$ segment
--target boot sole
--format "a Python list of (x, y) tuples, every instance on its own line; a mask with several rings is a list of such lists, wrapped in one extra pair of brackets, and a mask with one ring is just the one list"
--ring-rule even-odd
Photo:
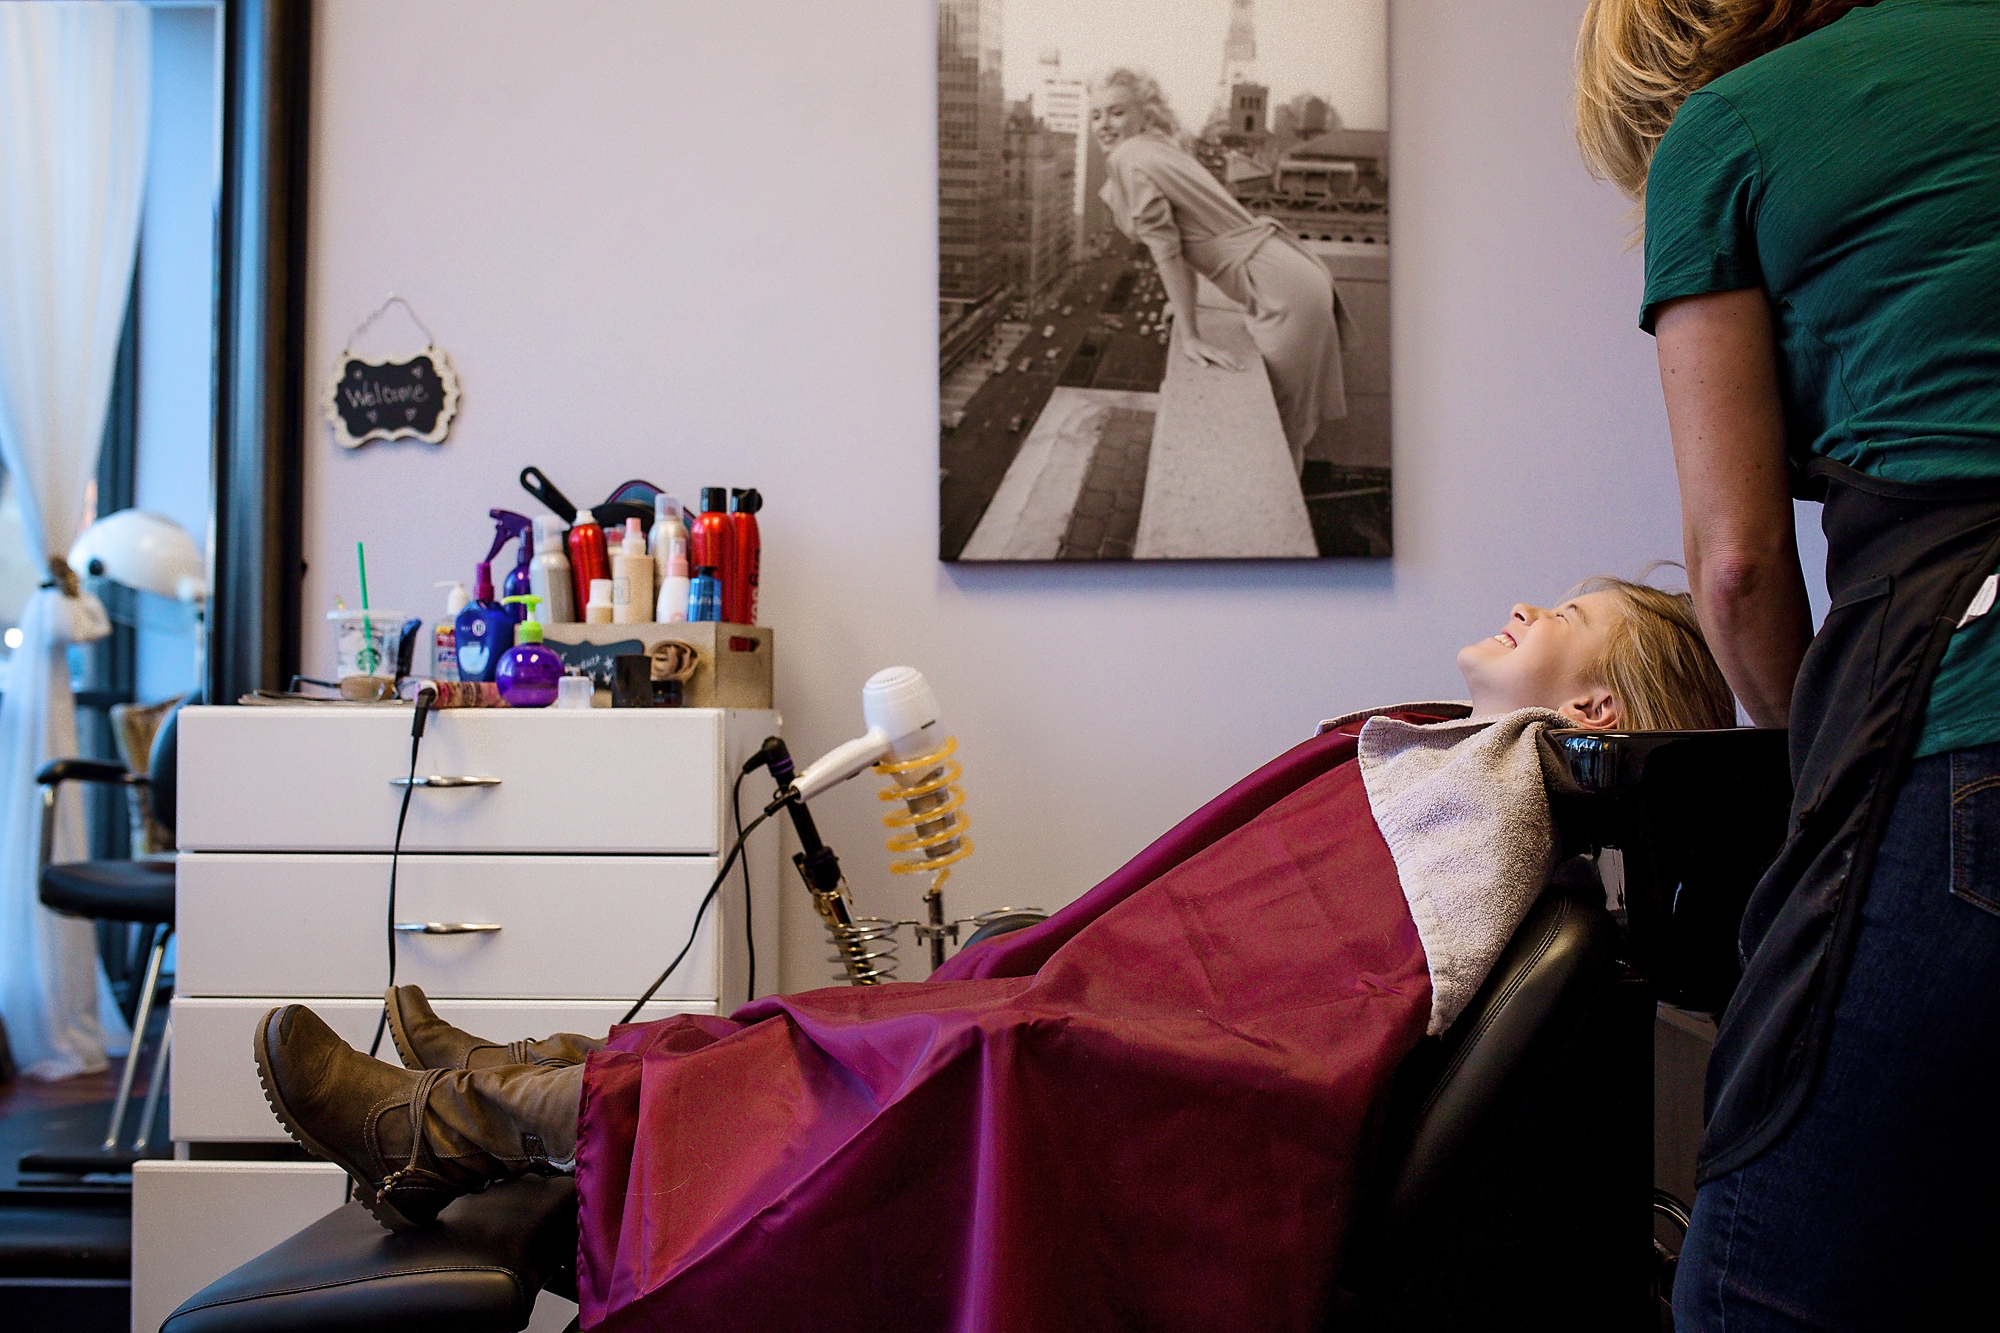
[(401, 1010), (397, 995), (398, 988), (391, 987), (385, 995), (384, 1003), (388, 1029), (399, 1059), (406, 1069), (421, 1072), (428, 1067), (422, 1061), (409, 1041), (403, 1025)]
[(278, 1087), (270, 1064), (269, 1047), (270, 1026), (283, 1010), (274, 1007), (258, 1024), (254, 1050), (259, 1081), (264, 1096), (276, 1119), (298, 1145), (314, 1156), (339, 1166), (347, 1173), (353, 1185), (355, 1197), (375, 1219), (391, 1232), (404, 1232), (422, 1229), (423, 1224), (406, 1216), (381, 1197), (377, 1189), (357, 1167), (323, 1145), (305, 1131), (289, 1110)]

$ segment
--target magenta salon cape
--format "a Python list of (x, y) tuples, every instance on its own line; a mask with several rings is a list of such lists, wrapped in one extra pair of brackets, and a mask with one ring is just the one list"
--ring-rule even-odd
[(1358, 723), (1303, 743), (1230, 789), (1048, 922), (957, 955), (928, 982), (822, 990), (752, 1002), (728, 1019), (689, 1016), (620, 1028), (587, 1065), (579, 1144), (579, 1287), (584, 1328), (682, 1330), (1308, 1330), (1327, 1312), (1362, 1171), (1363, 1128), (1397, 1065), (1425, 1031), (1431, 996), (1426, 959), (1354, 761)]

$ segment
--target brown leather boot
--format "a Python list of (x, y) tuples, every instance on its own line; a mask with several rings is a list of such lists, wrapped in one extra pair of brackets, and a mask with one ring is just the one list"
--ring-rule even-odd
[(434, 1013), (419, 986), (393, 986), (384, 994), (388, 1025), (398, 1055), (407, 1069), (475, 1069), (508, 1064), (558, 1066), (582, 1063), (590, 1052), (602, 1048), (606, 1041), (573, 1034), (555, 1034), (547, 1038), (503, 1043), (491, 1041), (457, 1029)]
[(517, 1065), (474, 1071), (405, 1071), (354, 1051), (306, 1007), (291, 1004), (265, 1014), (256, 1032), (255, 1055), (261, 1084), (275, 1115), (297, 1142), (313, 1154), (341, 1166), (356, 1182), (356, 1196), (387, 1229), (401, 1231), (429, 1225), (454, 1198), (482, 1190), (491, 1182), (549, 1170), (574, 1156), (582, 1067), (541, 1068)]

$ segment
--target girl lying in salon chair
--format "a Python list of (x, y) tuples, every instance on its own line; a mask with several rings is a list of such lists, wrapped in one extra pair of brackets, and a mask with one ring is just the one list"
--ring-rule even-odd
[(453, 1029), (407, 985), (386, 997), (400, 1069), (353, 1051), (304, 1005), (275, 1009), (258, 1025), (255, 1060), (275, 1115), (304, 1148), (347, 1169), (363, 1202), (391, 1230), (425, 1225), (455, 1197), (525, 1173), (575, 1169), (581, 1210), (578, 1282), (584, 1323), (657, 1327), (1310, 1328), (1321, 1317), (1366, 1163), (1366, 1128), (1394, 1069), (1424, 1033), (1442, 1031), (1471, 996), (1546, 881), (1554, 855), (1538, 735), (1550, 726), (1637, 730), (1730, 727), (1735, 706), (1683, 595), (1600, 578), (1554, 609), (1517, 605), (1502, 630), (1458, 653), (1472, 705), (1415, 705), (1339, 719), (1210, 803), (1075, 903), (1041, 924), (960, 953), (929, 981), (754, 1000), (730, 1018), (687, 1016), (584, 1035), (502, 1043)]

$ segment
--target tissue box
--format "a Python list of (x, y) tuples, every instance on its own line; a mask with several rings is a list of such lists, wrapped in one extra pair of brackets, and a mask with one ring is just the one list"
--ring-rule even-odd
[(684, 685), (683, 707), (765, 709), (772, 708), (773, 629), (717, 622), (676, 623), (591, 624), (575, 623), (545, 625), (544, 642), (570, 666), (589, 674), (596, 684), (598, 706), (609, 706), (614, 657), (645, 652), (660, 641), (673, 640), (691, 644), (701, 657), (695, 673)]

